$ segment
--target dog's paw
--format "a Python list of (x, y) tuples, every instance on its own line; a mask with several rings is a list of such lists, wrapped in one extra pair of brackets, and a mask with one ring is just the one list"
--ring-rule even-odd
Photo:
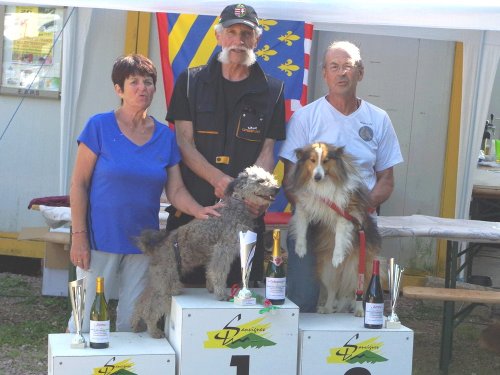
[(334, 311), (336, 310), (330, 307), (324, 306), (318, 306), (317, 309), (317, 313), (322, 314), (328, 314), (336, 312)]
[(151, 337), (156, 339), (160, 339), (165, 337), (165, 335), (163, 331), (155, 327), (154, 329), (148, 330), (149, 333)]
[(334, 268), (336, 268), (343, 262), (344, 258), (344, 256), (343, 255), (339, 255), (335, 250), (332, 259), (332, 264)]
[(226, 288), (215, 288), (214, 290), (214, 294), (217, 299), (217, 300), (222, 301), (227, 300), (229, 296), (226, 290)]
[(295, 251), (297, 255), (301, 258), (302, 258), (306, 255), (307, 251), (306, 243), (301, 242), (297, 242), (295, 247)]
[(132, 322), (132, 331), (135, 333), (142, 332), (146, 331), (147, 328), (146, 325), (142, 319), (141, 320)]

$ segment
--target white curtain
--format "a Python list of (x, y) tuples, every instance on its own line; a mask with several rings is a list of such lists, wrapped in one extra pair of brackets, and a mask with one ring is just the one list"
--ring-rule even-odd
[(64, 195), (68, 194), (68, 183), (70, 171), (72, 167), (69, 163), (71, 152), (71, 144), (76, 138), (75, 130), (76, 124), (75, 120), (80, 93), (83, 68), (85, 61), (85, 51), (87, 44), (87, 38), (92, 17), (93, 11), (91, 8), (68, 8), (67, 13), (68, 21), (65, 28), (63, 36), (63, 59), (62, 66), (61, 111), (60, 148), (60, 181), (59, 194)]
[(477, 167), (478, 156), (485, 123), (488, 115), (488, 110), (496, 72), (500, 59), (500, 32), (482, 32), (477, 41), (469, 40), (464, 43), (464, 70), (462, 90), (462, 104), (458, 174), (457, 175), (457, 188), (455, 217), (465, 219), (469, 218), (469, 209), (472, 191), (474, 172)]

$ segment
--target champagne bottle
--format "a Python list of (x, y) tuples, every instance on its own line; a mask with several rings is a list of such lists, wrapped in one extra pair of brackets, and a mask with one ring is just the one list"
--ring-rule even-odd
[(266, 291), (265, 289), (266, 298), (274, 305), (281, 305), (285, 303), (286, 280), (285, 269), (281, 252), (280, 229), (273, 229), (273, 246), (272, 257), (267, 266), (266, 275)]
[(364, 308), (365, 312), (364, 317), (364, 328), (379, 329), (383, 327), (384, 314), (383, 316), (384, 308), (384, 298), (380, 280), (380, 261), (375, 259), (373, 262), (373, 267), (372, 276), (364, 297)]
[(104, 277), (97, 277), (96, 282), (96, 294), (90, 313), (90, 328), (89, 339), (90, 347), (96, 349), (109, 348), (110, 326), (110, 322), (107, 302), (104, 293)]

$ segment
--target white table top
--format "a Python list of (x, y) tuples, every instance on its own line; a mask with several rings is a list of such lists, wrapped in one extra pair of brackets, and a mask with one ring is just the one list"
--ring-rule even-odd
[(494, 162), (490, 162), (486, 165), (483, 165), (475, 169), (473, 179), (473, 184), (476, 186), (483, 186), (500, 187), (500, 165)]
[[(380, 216), (377, 218), (378, 228), (382, 237), (429, 237), (455, 240), (471, 242), (490, 243), (500, 242), (500, 223), (475, 220), (451, 219), (421, 215), (413, 215), (409, 216)], [(53, 228), (63, 225), (71, 221), (71, 213), (69, 208), (65, 207), (58, 207), (40, 206), (40, 210), (48, 224)], [(160, 214), (160, 221), (165, 220), (168, 214), (161, 209)]]
[(409, 216), (379, 216), (377, 220), (379, 231), (382, 237), (430, 237), (460, 241), (484, 243), (493, 243), (500, 242), (500, 223), (476, 220), (452, 219), (421, 215), (413, 215)]

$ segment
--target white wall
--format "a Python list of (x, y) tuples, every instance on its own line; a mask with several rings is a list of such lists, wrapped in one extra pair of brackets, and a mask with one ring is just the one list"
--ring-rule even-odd
[[(32, 226), (36, 222), (27, 207), (33, 197), (53, 195), (57, 195), (58, 178), (59, 146), (59, 116), (60, 112), (58, 100), (26, 98), (21, 104), (22, 97), (7, 96), (1, 95), (0, 100), (0, 128), (2, 132), (5, 128), (9, 126), (0, 143), (0, 175), (2, 180), (0, 184), (0, 231), (18, 231), (21, 222)], [(20, 104), (19, 110), (8, 126), (9, 121)]]
[(494, 84), (490, 102), (489, 110), (485, 117), (485, 121), (490, 119), (490, 114), (494, 114), (494, 124), (496, 129), (495, 134), (497, 140), (500, 136), (499, 131), (500, 133), (500, 65), (496, 72), (494, 80)]

